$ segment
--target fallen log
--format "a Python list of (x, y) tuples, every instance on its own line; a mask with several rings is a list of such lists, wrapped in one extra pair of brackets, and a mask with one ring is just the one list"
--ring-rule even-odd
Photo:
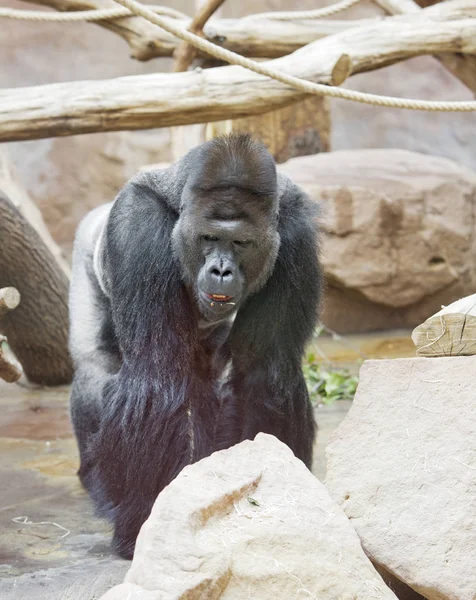
[[(68, 349), (68, 278), (38, 233), (5, 195), (0, 190), (0, 239), (2, 243), (2, 250), (0, 254), (0, 286), (14, 286), (21, 294), (21, 302), (15, 310), (4, 315), (0, 323), (0, 332), (8, 337), (9, 346), (21, 365), (28, 381), (42, 385), (58, 385), (70, 382), (72, 377), (72, 364)], [(9, 291), (6, 295), (10, 299), (7, 304), (12, 305), (12, 295)]]

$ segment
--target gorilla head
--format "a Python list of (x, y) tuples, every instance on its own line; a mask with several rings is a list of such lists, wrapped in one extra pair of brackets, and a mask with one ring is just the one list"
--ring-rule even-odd
[(194, 151), (193, 168), (188, 176), (181, 200), (180, 215), (173, 232), (173, 249), (180, 262), (186, 284), (193, 292), (202, 315), (208, 322), (216, 322), (237, 311), (247, 296), (255, 293), (263, 287), (273, 269), (280, 245), (280, 238), (277, 230), (278, 218), (277, 178), (274, 160), (263, 145), (246, 136), (235, 137), (231, 136), (206, 143)]

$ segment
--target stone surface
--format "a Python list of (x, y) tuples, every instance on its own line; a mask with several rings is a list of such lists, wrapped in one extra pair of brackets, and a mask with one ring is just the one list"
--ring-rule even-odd
[(426, 358), (367, 361), (361, 369), (359, 387), (351, 409), (327, 448), (327, 469), (326, 484), (332, 496), (344, 510), (358, 533), (367, 555), (430, 600), (474, 600), (476, 596), (476, 415), (474, 408), (474, 373), (476, 369), (476, 357)]
[(341, 510), (330, 498), (325, 488), (292, 453), (289, 448), (270, 435), (260, 434), (252, 441), (245, 441), (229, 450), (218, 452), (194, 465), (185, 468), (179, 475), (158, 497), (149, 518), (140, 531), (132, 565), (125, 578), (125, 584), (106, 594), (102, 600), (126, 600), (146, 589), (149, 600), (196, 599), (227, 599), (232, 600), (288, 598), (350, 599), (395, 598), (363, 553), (358, 537)]
[(473, 259), (476, 246), (476, 173), (449, 160), (400, 150), (363, 150), (326, 153), (292, 159), (279, 167), (307, 190), (312, 198), (322, 203), (322, 222), (327, 235), (323, 245), (322, 261), (329, 285), (323, 320), (328, 326), (341, 332), (386, 328), (415, 327), (444, 305), (473, 292), (476, 284), (476, 270)]

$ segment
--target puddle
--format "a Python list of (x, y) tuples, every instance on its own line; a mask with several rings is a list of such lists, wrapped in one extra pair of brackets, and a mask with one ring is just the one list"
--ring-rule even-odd
[(332, 367), (350, 370), (353, 374), (357, 373), (364, 359), (382, 359), (416, 357), (415, 347), (411, 339), (411, 330), (397, 330), (397, 331), (375, 332), (364, 334), (333, 336), (329, 334), (322, 334), (311, 343), (310, 349), (315, 355), (318, 362), (329, 363)]

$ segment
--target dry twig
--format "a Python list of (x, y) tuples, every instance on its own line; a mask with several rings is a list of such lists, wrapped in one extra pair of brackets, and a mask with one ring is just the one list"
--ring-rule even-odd
[[(188, 30), (197, 35), (203, 36), (203, 27), (210, 18), (221, 6), (225, 0), (208, 0), (204, 5), (200, 7), (192, 21)], [(186, 71), (197, 54), (197, 50), (191, 45), (183, 41), (178, 47), (174, 54), (176, 61), (174, 65), (174, 72), (181, 72)]]

